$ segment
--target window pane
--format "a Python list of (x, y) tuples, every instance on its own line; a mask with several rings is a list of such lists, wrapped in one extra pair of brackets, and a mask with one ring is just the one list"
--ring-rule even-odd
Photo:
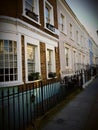
[(8, 62), (9, 58), (8, 60), (8, 54), (5, 54), (5, 62)]
[(49, 50), (48, 48), (47, 52), (47, 56), (48, 68), (48, 72), (52, 72), (52, 50)]
[(46, 19), (46, 23), (50, 23), (50, 14), (51, 6), (50, 8), (48, 4), (47, 3), (45, 9)]
[(6, 61), (5, 63), (5, 67), (8, 68), (9, 68), (9, 62)]
[(34, 12), (34, 0), (25, 0), (25, 5), (26, 9), (30, 10), (30, 11)]
[(9, 81), (9, 75), (5, 75), (5, 81)]
[(14, 62), (14, 68), (17, 68), (17, 62)]
[(0, 82), (4, 82), (4, 76), (1, 76), (0, 74)]
[(35, 50), (36, 46), (29, 44), (27, 44), (27, 51), (28, 65), (28, 76), (31, 72), (35, 72)]
[(4, 51), (5, 53), (9, 51), (9, 41), (8, 40), (4, 40)]
[(4, 63), (3, 60), (0, 60), (0, 68), (3, 68), (4, 67)]
[(13, 46), (12, 41), (9, 41), (9, 52), (13, 52)]
[(14, 59), (16, 62), (17, 58), (17, 55), (14, 55)]
[(17, 46), (16, 42), (12, 43), (14, 44), (14, 55), (17, 54)]
[(66, 66), (69, 66), (69, 56), (68, 58), (69, 49), (67, 48), (65, 48), (65, 58)]
[(10, 75), (10, 81), (11, 81), (15, 80), (13, 79), (13, 75)]
[(28, 63), (28, 74), (32, 73), (30, 72), (35, 72), (35, 64), (33, 63)]
[(0, 69), (0, 75), (3, 74), (4, 74), (4, 70), (2, 69)]
[(17, 80), (17, 75), (14, 75), (14, 80)]
[(12, 61), (13, 61), (13, 55), (11, 53), (9, 56), (9, 60)]
[(14, 68), (14, 74), (17, 74), (17, 68)]
[(3, 40), (0, 40), (0, 54), (4, 53), (3, 52), (4, 44), (3, 45)]
[(3, 60), (3, 54), (0, 54), (0, 60)]
[(10, 68), (10, 74), (13, 74), (13, 68)]
[(64, 31), (64, 17), (61, 13), (61, 31)]
[(10, 62), (10, 67), (13, 68), (13, 62), (14, 61)]
[(5, 74), (9, 74), (9, 69), (5, 69)]
[(35, 60), (35, 47), (33, 45), (29, 45), (28, 43), (27, 48), (27, 54), (28, 60), (33, 61)]

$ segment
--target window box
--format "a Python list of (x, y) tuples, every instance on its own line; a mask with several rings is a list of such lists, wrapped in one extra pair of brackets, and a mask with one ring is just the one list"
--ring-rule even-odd
[(48, 75), (49, 78), (53, 78), (56, 77), (56, 73), (54, 72), (49, 72)]
[(46, 23), (46, 27), (50, 30), (54, 32), (55, 32), (55, 27), (52, 25), (48, 23)]
[(31, 11), (27, 9), (26, 10), (26, 15), (38, 22), (38, 15)]
[(28, 80), (31, 81), (37, 80), (40, 79), (40, 75), (39, 72), (33, 72), (28, 76)]

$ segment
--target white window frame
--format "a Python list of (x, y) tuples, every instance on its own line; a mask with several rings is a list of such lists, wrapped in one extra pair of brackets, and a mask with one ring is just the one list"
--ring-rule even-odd
[(73, 24), (71, 23), (69, 23), (69, 35), (70, 39), (74, 40), (73, 39), (73, 35), (74, 37), (73, 32)]
[[(66, 34), (67, 34), (66, 21), (66, 16), (62, 13), (60, 13), (60, 28), (61, 32), (65, 33)], [(62, 28), (62, 26), (63, 26), (63, 27)]]
[(80, 40), (81, 45), (82, 47), (83, 39), (83, 35), (81, 33)]
[(15, 35), (17, 34), (4, 33), (0, 33), (0, 39), (3, 40), (7, 40), (16, 41), (17, 47), (17, 66), (18, 70), (17, 71), (17, 75), (18, 77), (16, 81), (1, 82), (0, 83), (0, 87), (5, 87), (14, 86), (18, 85), (23, 84), (22, 77), (22, 66), (21, 62), (22, 64), (21, 53), (21, 38), (20, 34)]
[(39, 0), (34, 0), (34, 7), (35, 5), (34, 9), (34, 13), (38, 15), (38, 21), (34, 20), (34, 19), (29, 17), (29, 16), (26, 15), (26, 11), (25, 8), (26, 10), (25, 5), (25, 1), (26, 1), (28, 0), (23, 0), (23, 14), (22, 15), (32, 21), (38, 24), (40, 24), (40, 20), (39, 11)]
[[(33, 56), (34, 56), (34, 60), (32, 59), (33, 61), (31, 61), (31, 59), (29, 59), (29, 60), (27, 59), (28, 61), (27, 61), (27, 64), (30, 64), (31, 63), (34, 66), (34, 68), (31, 68), (35, 70), (30, 70), (30, 74), (31, 72), (35, 72), (36, 71), (36, 68), (35, 68), (36, 67), (35, 64), (36, 64), (36, 57), (35, 57), (37, 55), (37, 46), (35, 46), (34, 44), (27, 43), (27, 53), (28, 53), (28, 46), (30, 46), (30, 49), (32, 47), (32, 48), (34, 52), (33, 53), (32, 52), (30, 54), (33, 59)], [(31, 51), (29, 50), (29, 52)], [(32, 55), (31, 54), (32, 53)], [(34, 55), (33, 54), (34, 53)], [(28, 55), (28, 54), (27, 54)], [(33, 64), (34, 64), (34, 65)], [(28, 66), (28, 65), (27, 65)], [(28, 71), (29, 71), (29, 70)]]
[(47, 50), (51, 50), (52, 52), (51, 58), (52, 58), (51, 60), (52, 64), (51, 62), (52, 66), (51, 65), (52, 69), (51, 67), (52, 72), (55, 72), (56, 74), (56, 69), (55, 56), (55, 47), (50, 45), (46, 44), (46, 61), (47, 73), (47, 78), (49, 78), (48, 75), (48, 68), (47, 55)]
[(77, 53), (75, 49), (73, 49), (73, 67), (74, 71), (76, 71), (76, 67), (77, 59)]
[(80, 31), (76, 30), (76, 42), (79, 43), (79, 32)]
[(46, 27), (46, 4), (49, 6), (50, 10), (50, 23), (48, 23), (54, 26), (54, 17), (53, 6), (46, 0), (44, 0), (44, 24), (45, 22), (44, 26), (45, 28), (52, 32), (51, 30)]
[(40, 67), (41, 69), (40, 64), (40, 52), (39, 41), (30, 37), (26, 36), (25, 37), (25, 60), (26, 58), (25, 62), (26, 74), (25, 73), (26, 77), (26, 82), (35, 82), (33, 81), (29, 81), (28, 78), (28, 65), (27, 52), (27, 44), (30, 44), (36, 46), (36, 50), (35, 54), (36, 52), (35, 57), (35, 72), (39, 72), (41, 76), (41, 72)]

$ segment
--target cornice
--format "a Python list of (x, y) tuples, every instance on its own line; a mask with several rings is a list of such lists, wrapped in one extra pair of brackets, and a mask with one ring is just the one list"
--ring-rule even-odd
[(60, 41), (59, 40), (59, 39), (52, 36), (37, 28), (21, 20), (17, 18), (14, 18), (6, 16), (0, 16), (0, 22), (12, 24), (16, 26), (20, 26), (26, 29), (36, 33), (44, 37), (48, 37), (47, 38), (56, 42)]

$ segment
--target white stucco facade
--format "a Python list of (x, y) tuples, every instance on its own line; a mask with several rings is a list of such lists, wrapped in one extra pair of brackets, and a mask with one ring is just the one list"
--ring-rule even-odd
[[(75, 15), (69, 7), (64, 0), (58, 0), (57, 4), (58, 8), (58, 21), (60, 34), (59, 37), (59, 41), (60, 59), (61, 77), (64, 77), (66, 75), (71, 75), (75, 73), (75, 71), (82, 69), (87, 63), (88, 65), (90, 60), (89, 57), (89, 53), (88, 38), (88, 34), (85, 29), (79, 21)], [(65, 48), (67, 48), (68, 54), (67, 58), (66, 59), (65, 52)], [(68, 62), (67, 64), (66, 66), (66, 62)]]

